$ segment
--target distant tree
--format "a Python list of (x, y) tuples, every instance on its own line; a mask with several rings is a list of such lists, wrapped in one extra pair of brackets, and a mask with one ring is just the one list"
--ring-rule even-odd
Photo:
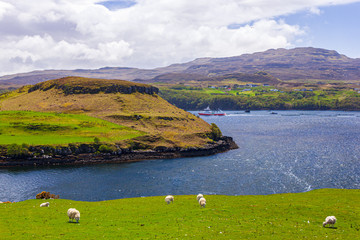
[(94, 143), (98, 144), (99, 142), (100, 144), (100, 139), (97, 137), (94, 138)]
[(211, 123), (211, 129), (210, 138), (216, 141), (217, 140), (218, 140), (222, 137), (222, 133), (218, 126), (214, 123)]

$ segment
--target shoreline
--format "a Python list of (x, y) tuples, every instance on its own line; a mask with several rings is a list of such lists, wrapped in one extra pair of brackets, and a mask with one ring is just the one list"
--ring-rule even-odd
[(49, 156), (45, 155), (41, 157), (35, 157), (23, 159), (11, 158), (4, 158), (0, 160), (0, 168), (21, 167), (48, 166), (78, 165), (104, 164), (105, 163), (126, 163), (142, 161), (146, 160), (167, 159), (193, 157), (207, 156), (228, 151), (233, 149), (237, 149), (238, 147), (231, 137), (222, 136), (217, 142), (202, 147), (181, 149), (183, 148), (158, 148), (155, 150), (137, 150), (123, 151), (119, 154), (103, 153), (98, 154), (94, 153), (83, 153), (71, 155), (59, 155)]

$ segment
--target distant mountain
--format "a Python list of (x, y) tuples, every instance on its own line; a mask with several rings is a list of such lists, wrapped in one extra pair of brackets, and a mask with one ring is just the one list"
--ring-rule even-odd
[(360, 59), (354, 59), (330, 50), (309, 47), (307, 48), (281, 49), (273, 49), (261, 52), (233, 57), (219, 58), (200, 58), (187, 63), (175, 64), (161, 68), (149, 69), (145, 69), (114, 67), (108, 67), (90, 70), (83, 69), (73, 70), (48, 70), (17, 74), (0, 77), (0, 83), (7, 84), (11, 83), (20, 85), (31, 84), (51, 79), (69, 76), (77, 76), (110, 79), (135, 80), (139, 81), (154, 82), (164, 80), (169, 81), (169, 78), (180, 79), (185, 81), (190, 80), (200, 80), (206, 78), (220, 77), (225, 75), (242, 73), (249, 74), (254, 74), (260, 71), (268, 73), (274, 77), (283, 81), (294, 80), (312, 79), (327, 80), (360, 80)]

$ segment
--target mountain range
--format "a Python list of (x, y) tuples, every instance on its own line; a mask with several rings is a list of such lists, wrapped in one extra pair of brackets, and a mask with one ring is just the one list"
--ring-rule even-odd
[(207, 80), (213, 78), (220, 78), (223, 76), (247, 77), (255, 79), (268, 74), (271, 77), (265, 81), (270, 81), (309, 80), (334, 80), (345, 81), (360, 80), (360, 58), (350, 58), (335, 51), (317, 48), (307, 47), (305, 48), (283, 49), (271, 49), (266, 51), (232, 57), (216, 58), (201, 58), (185, 63), (173, 64), (166, 67), (151, 69), (145, 69), (121, 67), (106, 67), (98, 69), (54, 70), (35, 71), (27, 73), (21, 73), (0, 77), (0, 84), (5, 85), (21, 85), (34, 84), (44, 81), (69, 76), (76, 76), (109, 79), (118, 79), (150, 83), (153, 82), (171, 82), (175, 79), (176, 81), (201, 80)]

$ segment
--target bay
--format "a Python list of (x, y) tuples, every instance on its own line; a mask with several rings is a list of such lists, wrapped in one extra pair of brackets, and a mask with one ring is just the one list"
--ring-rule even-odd
[(48, 191), (55, 194), (59, 194), (61, 198), (85, 201), (97, 201), (124, 198), (147, 196), (196, 194), (200, 192), (204, 194), (251, 195), (298, 192), (302, 192), (322, 188), (339, 188), (356, 189), (360, 188), (360, 112), (324, 111), (276, 111), (276, 115), (268, 111), (253, 111), (249, 113), (238, 111), (230, 111), (223, 117), (202, 117), (206, 122), (218, 124), (224, 135), (233, 137), (240, 149), (205, 157), (154, 160), (125, 164), (110, 164), (83, 166), (15, 168), (9, 169), (0, 169), (0, 201), (19, 201), (35, 198), (36, 194), (42, 191)]

